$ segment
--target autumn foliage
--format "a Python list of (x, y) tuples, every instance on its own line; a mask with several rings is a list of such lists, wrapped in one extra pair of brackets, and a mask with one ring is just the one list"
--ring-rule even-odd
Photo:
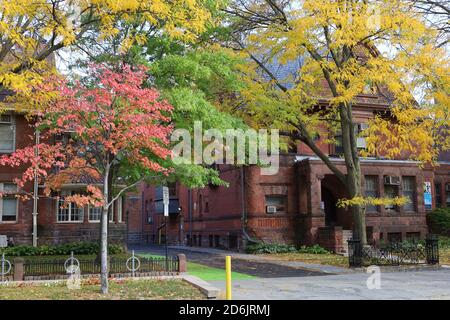
[[(89, 82), (78, 81), (71, 85), (60, 79), (53, 78), (41, 85), (38, 89), (58, 93), (57, 98), (43, 106), (43, 111), (36, 114), (36, 127), (41, 130), (41, 142), (37, 147), (39, 153), (35, 154), (36, 146), (30, 146), (0, 158), (0, 165), (9, 166), (26, 166), (25, 174), (14, 181), (22, 188), (27, 181), (33, 181), (35, 169), (41, 181), (45, 178), (47, 196), (52, 191), (57, 190), (65, 183), (87, 180), (93, 182), (87, 188), (88, 195), (73, 196), (70, 200), (82, 205), (89, 203), (101, 206), (103, 199), (102, 191), (97, 186), (102, 184), (106, 171), (118, 166), (124, 161), (129, 165), (137, 166), (144, 171), (168, 173), (168, 169), (161, 166), (158, 160), (165, 159), (171, 154), (167, 147), (169, 142), (168, 138), (172, 128), (169, 124), (172, 107), (164, 101), (160, 100), (157, 90), (142, 87), (146, 69), (142, 67), (134, 70), (128, 65), (120, 66), (117, 70), (101, 65), (93, 65), (90, 70)], [(55, 143), (54, 136), (67, 137)]]

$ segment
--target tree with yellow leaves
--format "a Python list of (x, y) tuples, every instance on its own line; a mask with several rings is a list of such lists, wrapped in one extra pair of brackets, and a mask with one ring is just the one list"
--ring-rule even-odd
[(122, 33), (120, 46), (124, 51), (133, 44), (145, 40), (147, 33), (156, 30), (161, 33), (165, 33), (171, 37), (187, 40), (193, 40), (197, 35), (205, 30), (205, 26), (210, 22), (211, 16), (207, 6), (214, 6), (214, 1), (190, 0), (178, 0), (172, 1), (160, 0), (5, 0), (0, 0), (0, 89), (8, 89), (16, 92), (15, 100), (19, 99), (20, 95), (26, 96), (31, 94), (31, 88), (39, 84), (48, 74), (55, 71), (54, 55), (61, 49), (73, 47), (83, 42), (85, 38), (95, 38), (98, 43), (114, 38), (118, 33)]
[[(355, 227), (354, 235), (360, 238), (363, 244), (367, 243), (365, 223), (364, 207), (370, 199), (363, 199), (361, 186), (360, 152), (357, 147), (358, 134), (354, 131), (353, 110), (356, 99), (368, 86), (389, 101), (391, 107), (388, 112), (380, 113), (370, 121), (369, 128), (364, 134), (368, 135), (366, 155), (391, 157), (406, 157), (426, 162), (433, 162), (441, 149), (448, 149), (449, 143), (449, 60), (444, 48), (437, 48), (434, 44), (438, 31), (427, 25), (423, 14), (410, 0), (308, 0), (298, 1), (276, 0), (235, 0), (227, 8), (230, 39), (226, 43), (239, 51), (250, 61), (242, 69), (247, 86), (241, 93), (247, 107), (238, 109), (254, 126), (279, 128), (292, 140), (303, 142), (319, 157), (346, 187), (350, 199), (341, 201), (341, 205), (351, 207)], [(342, 146), (346, 172), (340, 170), (316, 143), (315, 134), (327, 130), (331, 136), (339, 130), (342, 135)], [(323, 91), (322, 81), (327, 83), (329, 90)], [(293, 72), (282, 72), (287, 69)]]

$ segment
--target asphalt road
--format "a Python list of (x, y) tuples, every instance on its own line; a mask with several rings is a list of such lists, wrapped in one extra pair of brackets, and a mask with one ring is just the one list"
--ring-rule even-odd
[[(336, 274), (314, 271), (261, 261), (256, 261), (245, 255), (238, 255), (233, 258), (233, 270), (239, 272), (256, 276), (258, 279), (233, 280), (232, 285), (233, 300), (265, 300), (269, 299), (278, 300), (318, 300), (322, 299), (333, 300), (370, 300), (381, 299), (394, 300), (423, 299), (450, 300), (450, 268), (430, 269), (398, 269), (394, 268), (382, 269), (379, 277), (378, 288), (368, 288), (367, 281), (371, 275), (361, 271), (355, 271), (348, 273)], [(213, 267), (224, 268), (224, 252), (201, 252), (171, 248), (168, 255), (175, 255), (179, 253), (184, 253), (189, 261), (198, 263)], [(164, 247), (155, 246), (133, 247), (139, 253), (145, 253), (165, 255)], [(224, 281), (207, 281), (212, 285), (222, 290), (226, 287)]]
[[(450, 300), (450, 269), (435, 270), (407, 271), (380, 273), (379, 289), (373, 288), (369, 289), (367, 285), (369, 274), (363, 273), (344, 274), (321, 277), (279, 278), (261, 279), (235, 280), (232, 284), (232, 294), (234, 300), (269, 300), (371, 300), (446, 300)], [(209, 281), (210, 284), (222, 290), (226, 287), (223, 281)]]
[[(242, 259), (233, 258), (232, 267), (233, 265), (233, 271), (255, 276), (261, 278), (274, 278), (297, 277), (322, 276), (327, 274), (322, 272), (286, 266), (265, 262), (250, 261)], [(170, 248), (169, 251), (169, 255), (175, 255), (179, 253), (182, 253), (186, 255), (188, 261), (197, 263), (216, 268), (224, 269), (225, 261), (224, 256), (219, 254), (203, 252), (195, 252), (188, 250)], [(143, 253), (165, 255), (165, 250), (163, 246), (135, 246), (128, 249), (134, 249), (138, 253)]]

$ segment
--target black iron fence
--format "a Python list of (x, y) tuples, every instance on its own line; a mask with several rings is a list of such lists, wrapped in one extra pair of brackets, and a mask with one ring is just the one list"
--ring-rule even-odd
[(439, 253), (438, 236), (429, 234), (426, 238), (425, 242), (416, 240), (410, 241), (398, 242), (376, 245), (362, 245), (360, 240), (356, 239), (348, 240), (349, 254), (349, 263), (350, 267), (358, 267), (374, 265), (400, 265), (423, 264), (439, 264)]
[[(166, 259), (163, 257), (152, 257), (148, 258), (144, 257), (139, 257), (139, 262), (135, 261), (135, 271), (141, 273), (164, 272), (170, 272), (168, 273), (178, 272), (179, 268), (179, 260), (177, 256), (172, 257), (168, 257), (167, 262), (167, 269), (166, 266)], [(110, 261), (109, 268), (110, 275), (111, 274), (128, 273), (132, 271), (132, 263), (125, 258), (118, 258), (112, 257)]]
[[(69, 259), (64, 259), (48, 257), (40, 257), (37, 259), (23, 259), (23, 280), (34, 280), (40, 277), (47, 279), (53, 277), (58, 278), (69, 275), (68, 266), (75, 265), (79, 268), (80, 274), (84, 276), (93, 275), (97, 275), (101, 273), (101, 266), (99, 260), (95, 257), (84, 258), (75, 259), (75, 262)], [(132, 255), (131, 257), (116, 257), (112, 256), (109, 260), (109, 276), (117, 276), (115, 275), (125, 276), (139, 274), (151, 275), (154, 274), (172, 274), (180, 272), (180, 259), (178, 256), (168, 257), (167, 263), (165, 257), (141, 257)], [(8, 276), (14, 276), (14, 266)]]

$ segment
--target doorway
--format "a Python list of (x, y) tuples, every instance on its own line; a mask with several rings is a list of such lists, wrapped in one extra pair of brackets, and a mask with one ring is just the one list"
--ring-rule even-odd
[(337, 205), (337, 200), (330, 190), (326, 187), (322, 186), (321, 190), (323, 206), (324, 206), (325, 218), (325, 225), (328, 226), (336, 226), (337, 220), (337, 210), (336, 203)]

